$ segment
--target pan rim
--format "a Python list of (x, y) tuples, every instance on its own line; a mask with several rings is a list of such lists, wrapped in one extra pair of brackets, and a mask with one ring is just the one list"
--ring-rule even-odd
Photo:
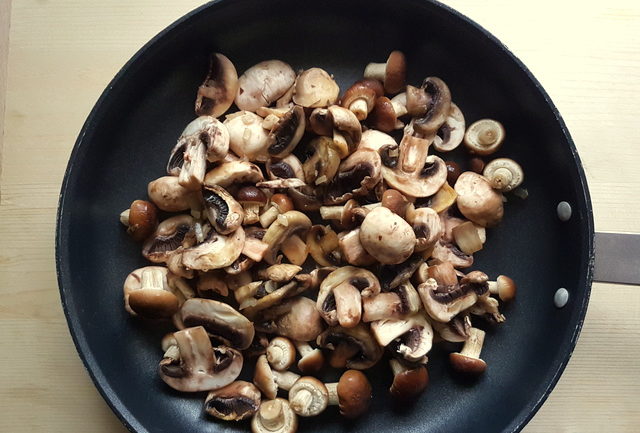
[[(67, 243), (61, 232), (65, 218), (65, 197), (76, 162), (77, 156), (85, 144), (85, 136), (93, 126), (105, 101), (109, 98), (115, 86), (133, 67), (144, 60), (149, 54), (153, 46), (205, 10), (230, 4), (232, 0), (214, 0), (196, 8), (179, 18), (162, 30), (141, 47), (121, 68), (107, 86), (95, 103), (83, 125), (71, 151), (61, 186), (56, 217), (55, 255), (57, 280), (63, 309), (71, 336), (79, 356), (94, 385), (110, 408), (129, 431), (137, 433), (148, 432), (134, 414), (130, 412), (110, 386), (88, 344), (78, 317), (71, 314), (70, 309), (74, 302), (72, 292), (63, 283), (66, 277), (62, 257)], [(473, 20), (449, 6), (434, 0), (407, 0), (411, 3), (435, 6), (478, 31), (494, 46), (508, 56), (533, 84), (550, 109), (561, 130), (568, 145), (577, 169), (579, 188), (578, 194), (586, 207), (586, 217), (583, 222), (581, 232), (586, 234), (587, 260), (583, 265), (586, 269), (586, 275), (581, 268), (580, 280), (584, 274), (584, 295), (579, 306), (579, 315), (568, 346), (562, 360), (556, 367), (542, 394), (533, 399), (521, 409), (511, 421), (505, 431), (518, 432), (532, 419), (553, 390), (571, 358), (585, 319), (592, 286), (595, 253), (594, 244), (595, 233), (592, 204), (583, 166), (573, 140), (561, 115), (550, 97), (540, 83), (522, 61), (515, 55), (495, 36)]]

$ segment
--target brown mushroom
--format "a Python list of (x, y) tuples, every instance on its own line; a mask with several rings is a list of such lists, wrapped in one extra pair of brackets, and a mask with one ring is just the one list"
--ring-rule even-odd
[(166, 268), (157, 266), (147, 266), (133, 271), (126, 277), (123, 287), (125, 308), (131, 315), (152, 319), (163, 319), (170, 318), (179, 308), (179, 300), (171, 288), (169, 272)]
[(491, 185), (485, 177), (473, 172), (464, 172), (459, 177), (454, 187), (457, 194), (456, 202), (461, 213), (470, 220), (477, 224), (486, 227), (495, 226), (501, 221), (504, 211), (502, 195), (491, 187)]
[(272, 264), (276, 263), (277, 254), (286, 240), (293, 235), (304, 234), (311, 226), (311, 220), (305, 215), (298, 211), (292, 210), (279, 215), (276, 220), (269, 227), (262, 240), (269, 246), (265, 254), (264, 259), (267, 263)]
[(240, 110), (245, 110), (254, 112), (260, 107), (267, 107), (286, 93), (294, 83), (296, 76), (291, 66), (286, 63), (279, 60), (265, 60), (249, 68), (239, 77), (237, 94), (235, 97), (235, 103)]
[(135, 241), (141, 241), (149, 237), (154, 231), (158, 223), (157, 212), (157, 208), (153, 203), (143, 200), (134, 200), (131, 204), (129, 208), (124, 211), (120, 214), (120, 222), (127, 227), (127, 232)]
[(213, 348), (206, 332), (203, 327), (197, 327), (184, 329), (173, 334), (177, 345), (169, 347), (159, 365), (159, 374), (163, 381), (177, 391), (188, 392), (208, 391), (222, 388), (235, 380), (242, 369), (243, 359), (241, 354), (237, 350), (222, 346)]
[[(414, 128), (416, 132), (428, 137), (435, 137), (435, 135), (445, 122), (451, 111), (451, 94), (449, 89), (445, 82), (437, 77), (428, 77), (423, 81), (422, 88), (426, 95), (424, 116), (415, 119), (414, 124)], [(409, 93), (406, 100), (409, 107)]]
[(263, 228), (267, 228), (275, 221), (279, 214), (283, 214), (294, 209), (292, 200), (285, 194), (278, 193), (271, 196), (269, 203), (265, 208), (263, 213), (259, 217), (260, 223)]
[(486, 362), (479, 358), (485, 338), (485, 332), (479, 329), (472, 327), (469, 331), (469, 336), (460, 352), (451, 353), (449, 356), (450, 362), (453, 369), (462, 374), (473, 376), (477, 376), (483, 373), (487, 367)]
[(262, 312), (258, 319), (272, 321), (269, 325), (269, 330), (278, 334), (296, 341), (310, 341), (315, 340), (324, 329), (324, 322), (317, 309), (314, 301), (305, 297), (297, 296), (280, 305), (274, 313), (268, 310)]
[(359, 121), (366, 119), (369, 112), (371, 112), (374, 106), (376, 98), (382, 96), (384, 90), (377, 80), (365, 78), (356, 82), (349, 88), (345, 92), (341, 99), (341, 105), (354, 113)]
[(395, 130), (403, 128), (404, 124), (397, 119), (401, 116), (401, 112), (397, 112), (392, 100), (384, 96), (382, 96), (376, 99), (373, 110), (371, 112), (367, 120), (367, 124), (372, 128), (384, 132), (391, 132)]
[(393, 398), (401, 402), (409, 402), (418, 397), (427, 387), (429, 380), (428, 372), (424, 365), (420, 365), (416, 367), (409, 367), (395, 359), (391, 359), (390, 362), (391, 369), (394, 376), (393, 382), (390, 388), (390, 392)]
[(314, 374), (321, 370), (324, 365), (324, 356), (321, 350), (316, 348), (312, 348), (307, 342), (299, 341), (294, 341), (295, 347), (300, 355), (300, 359), (297, 364), (299, 370), (305, 374)]
[(361, 371), (355, 370), (347, 370), (342, 375), (338, 383), (329, 383), (325, 384), (329, 397), (328, 405), (339, 405), (340, 414), (347, 418), (351, 419), (356, 418), (362, 415), (368, 410), (372, 397), (372, 388), (367, 378)]
[(259, 189), (254, 186), (243, 186), (235, 195), (235, 199), (243, 208), (244, 212), (243, 225), (254, 224), (259, 221), (260, 208), (267, 204), (267, 196)]
[(210, 298), (212, 294), (217, 294), (221, 296), (228, 296), (229, 292), (228, 286), (223, 276), (220, 271), (210, 271), (210, 272), (199, 273), (196, 285), (198, 296), (204, 298)]
[(340, 163), (340, 156), (334, 146), (332, 138), (320, 136), (312, 139), (308, 146), (312, 152), (302, 165), (305, 180), (308, 185), (318, 185), (325, 184), (332, 181), (338, 170)]
[(391, 52), (386, 62), (387, 63), (369, 63), (366, 67), (364, 73), (364, 78), (373, 78), (383, 82), (385, 91), (386, 93), (393, 94), (400, 92), (405, 85), (406, 73), (406, 62), (404, 54), (400, 51), (396, 50)]
[(377, 343), (368, 326), (360, 322), (357, 326), (350, 328), (344, 328), (340, 326), (331, 327), (318, 336), (317, 343), (319, 346), (332, 351), (330, 357), (330, 364), (335, 368), (346, 368), (362, 370), (369, 368), (376, 364), (382, 356), (382, 349)]
[(234, 100), (238, 86), (238, 79), (237, 72), (232, 62), (225, 55), (218, 53), (212, 53), (210, 59), (209, 70), (203, 84), (199, 86), (195, 106), (195, 111), (198, 116), (206, 115), (214, 117), (218, 117), (228, 110)]
[(486, 296), (488, 293), (488, 279), (485, 273), (477, 271), (473, 271), (460, 280), (459, 284), (442, 286), (437, 283), (435, 279), (431, 278), (417, 288), (422, 300), (425, 310), (433, 320), (444, 322), (448, 322), (457, 314), (473, 305), (477, 302), (479, 296)]
[(467, 149), (472, 153), (483, 156), (491, 154), (497, 151), (501, 146), (505, 137), (505, 129), (501, 123), (492, 119), (482, 119), (473, 123), (468, 127), (464, 137), (464, 143)]
[(243, 381), (236, 381), (224, 387), (210, 392), (207, 397), (204, 404), (205, 412), (214, 417), (227, 421), (239, 421), (247, 418), (253, 415), (259, 408), (261, 401), (261, 395), (256, 386), (249, 382)]
[(281, 159), (270, 158), (266, 163), (266, 170), (269, 177), (271, 180), (280, 179), (297, 178), (305, 181), (303, 166), (297, 156), (291, 154)]
[(517, 291), (517, 287), (513, 279), (507, 276), (503, 275), (499, 275), (495, 281), (489, 281), (488, 284), (489, 292), (494, 295), (498, 295), (500, 299), (504, 302), (508, 302), (514, 299)]

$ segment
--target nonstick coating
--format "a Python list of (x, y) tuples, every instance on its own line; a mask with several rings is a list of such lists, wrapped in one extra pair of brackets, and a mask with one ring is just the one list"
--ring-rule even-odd
[[(183, 127), (194, 118), (194, 95), (207, 70), (209, 52), (224, 52), (241, 72), (256, 62), (274, 57), (289, 62), (295, 69), (319, 66), (334, 74), (342, 89), (360, 77), (368, 61), (384, 61), (392, 49), (405, 51), (410, 66), (409, 82), (416, 84), (431, 74), (444, 79), (469, 123), (485, 116), (501, 120), (509, 137), (498, 156), (509, 156), (523, 164), (529, 196), (525, 201), (509, 195), (504, 221), (498, 228), (488, 230), (486, 248), (477, 254), (475, 267), (495, 278), (500, 272), (514, 277), (519, 287), (516, 303), (505, 308), (507, 322), (495, 329), (489, 327), (482, 357), (489, 364), (486, 374), (474, 384), (457, 379), (446, 364), (446, 354), (460, 346), (441, 347), (430, 354), (429, 371), (431, 381), (427, 392), (411, 405), (392, 405), (386, 391), (392, 379), (387, 365), (380, 365), (368, 374), (374, 385), (374, 400), (370, 412), (357, 422), (345, 422), (333, 407), (317, 418), (300, 419), (300, 431), (335, 432), (427, 432), (518, 431), (533, 415), (556, 382), (572, 352), (585, 314), (591, 284), (593, 223), (584, 174), (574, 146), (555, 107), (529, 71), (492, 36), (472, 22), (447, 7), (427, 1), (366, 1), (224, 0), (209, 4), (179, 20), (141, 49), (108, 86), (88, 118), (73, 150), (62, 188), (57, 227), (57, 266), (62, 299), (73, 339), (97, 387), (119, 417), (132, 430), (139, 432), (200, 432), (247, 431), (249, 425), (211, 421), (202, 412), (203, 393), (191, 395), (175, 393), (158, 378), (155, 367), (161, 356), (160, 337), (171, 328), (130, 319), (123, 308), (121, 283), (132, 269), (146, 265), (138, 246), (129, 239), (118, 220), (118, 214), (137, 198), (145, 198), (147, 182), (162, 175), (168, 155)], [(563, 224), (556, 216), (556, 204), (565, 199), (574, 209), (572, 220)], [(569, 289), (570, 301), (562, 310), (553, 307), (553, 294), (559, 286)]]

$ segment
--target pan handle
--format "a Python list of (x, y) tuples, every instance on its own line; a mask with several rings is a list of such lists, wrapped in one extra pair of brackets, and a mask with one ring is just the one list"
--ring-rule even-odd
[(603, 232), (595, 232), (595, 254), (594, 281), (627, 284), (640, 284), (640, 234), (607, 233)]

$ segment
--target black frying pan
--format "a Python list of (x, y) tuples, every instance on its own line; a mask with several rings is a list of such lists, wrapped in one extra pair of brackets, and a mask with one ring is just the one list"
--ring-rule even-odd
[[(453, 347), (441, 347), (431, 352), (429, 367), (431, 382), (428, 391), (410, 407), (395, 407), (386, 395), (392, 377), (386, 363), (369, 372), (375, 395), (371, 412), (357, 422), (344, 422), (332, 407), (319, 417), (301, 420), (300, 430), (329, 432), (352, 431), (418, 432), (519, 431), (534, 414), (557, 381), (572, 352), (585, 314), (591, 285), (594, 231), (589, 197), (584, 174), (574, 146), (559, 113), (534, 77), (499, 41), (477, 25), (446, 6), (423, 0), (381, 1), (220, 0), (203, 7), (182, 18), (154, 38), (127, 63), (104, 92), (85, 123), (73, 151), (63, 183), (58, 218), (56, 247), (58, 276), (64, 307), (75, 344), (99, 391), (128, 428), (135, 432), (248, 431), (248, 425), (211, 421), (202, 413), (203, 394), (190, 395), (175, 393), (160, 381), (155, 370), (160, 357), (159, 339), (168, 329), (130, 319), (123, 308), (121, 286), (127, 273), (146, 263), (118, 221), (118, 214), (136, 198), (145, 198), (147, 181), (162, 175), (169, 152), (186, 123), (193, 119), (194, 93), (207, 71), (209, 53), (219, 50), (232, 59), (240, 72), (260, 60), (278, 58), (290, 63), (295, 69), (318, 66), (335, 75), (342, 89), (360, 77), (368, 61), (383, 61), (391, 50), (400, 49), (408, 55), (410, 83), (418, 83), (429, 74), (445, 79), (469, 123), (484, 116), (499, 119), (505, 126), (509, 137), (499, 156), (511, 156), (524, 166), (529, 198), (509, 200), (503, 224), (489, 231), (487, 248), (477, 254), (474, 267), (494, 276), (506, 272), (519, 283), (518, 299), (504, 311), (509, 320), (497, 329), (489, 328), (483, 355), (490, 368), (476, 384), (458, 380), (447, 367), (446, 354)], [(574, 216), (567, 222), (560, 222), (555, 213), (558, 201), (571, 202)], [(572, 295), (564, 309), (555, 308), (552, 297), (558, 287), (566, 287)]]

